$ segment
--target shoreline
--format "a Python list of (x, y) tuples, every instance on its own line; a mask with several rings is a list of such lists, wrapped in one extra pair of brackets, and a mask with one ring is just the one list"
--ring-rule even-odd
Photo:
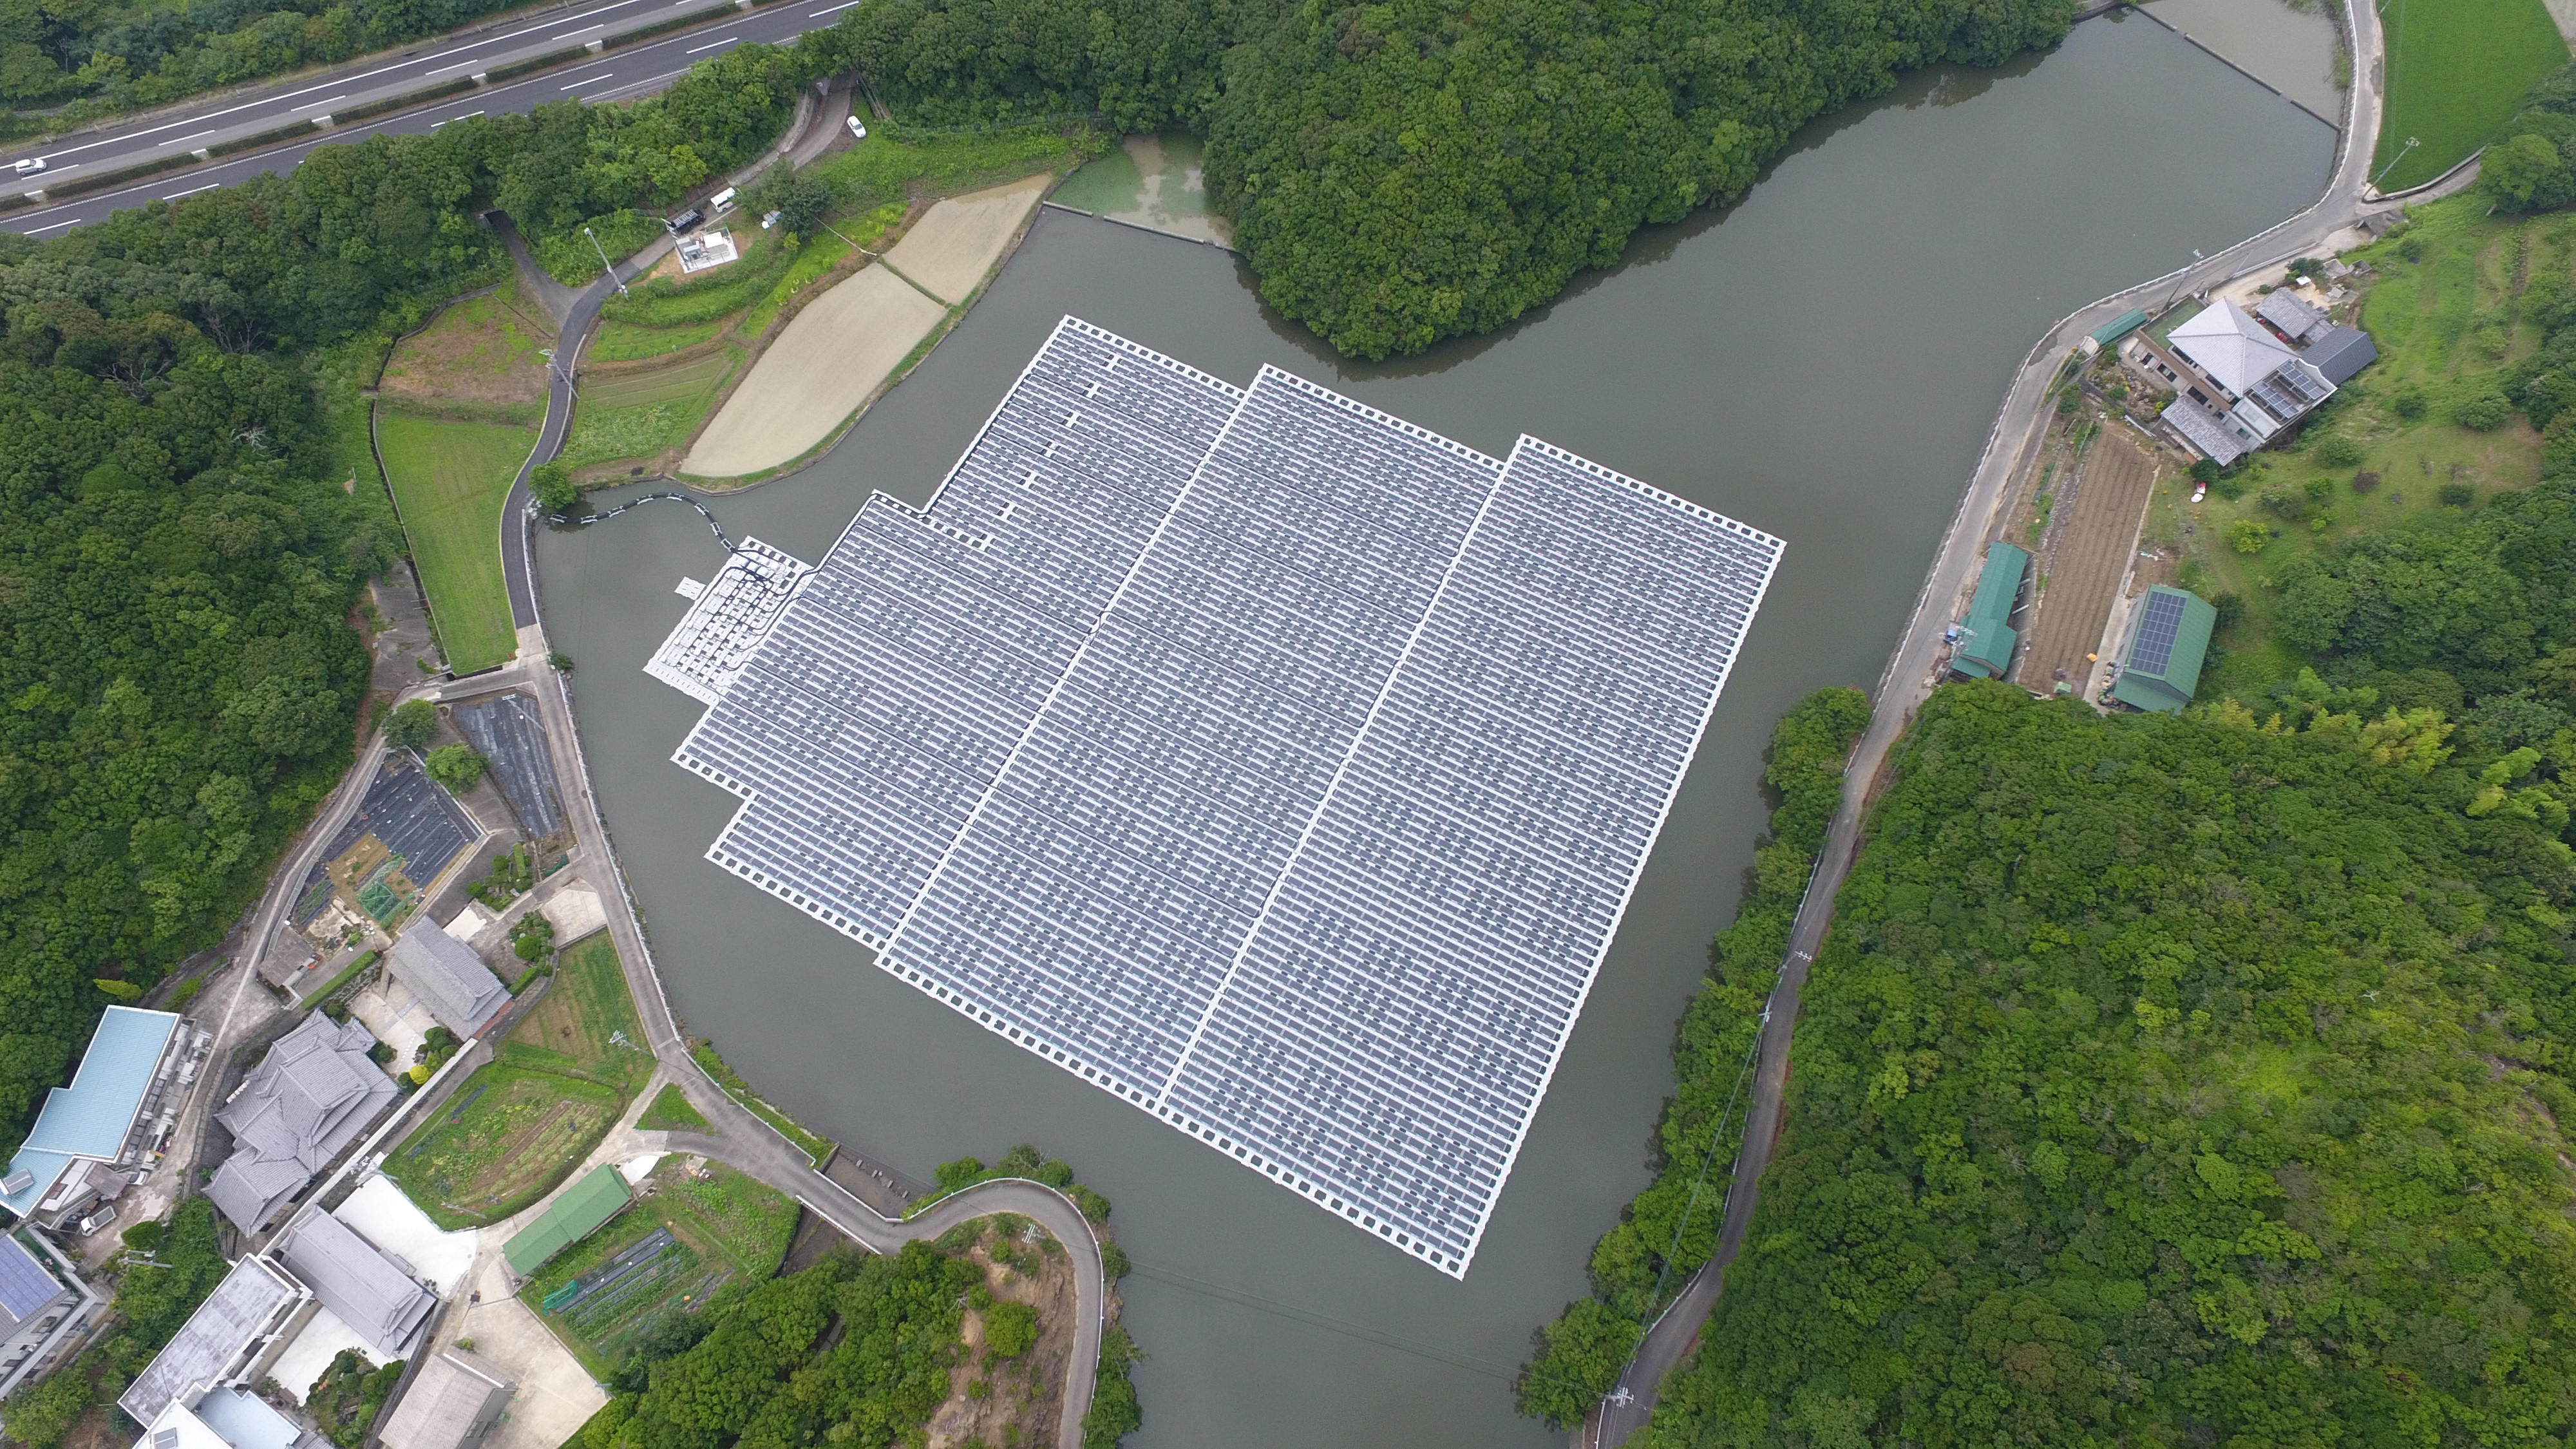
[[(1642, 1335), (1615, 1388), (1569, 1437), (1576, 1449), (1610, 1449), (1647, 1424), (1664, 1379), (1691, 1351), (1722, 1290), (1725, 1270), (1740, 1249), (1759, 1199), (1759, 1182), (1781, 1130), (1791, 1042), (1807, 970), (1830, 929), (1836, 895), (1858, 853), (1865, 814), (1883, 783), (1890, 752), (1945, 672), (1939, 660), (1942, 632), (1974, 580), (1977, 565), (2016, 479), (2045, 435), (2047, 394), (2083, 333), (2166, 289), (2202, 291), (2291, 259), (2363, 221), (2466, 185), (2477, 173), (2465, 164), (2426, 188), (2384, 197), (2369, 186), (2366, 168), (2385, 107), (2377, 79), (2382, 48), (2374, 9), (2343, 0), (2339, 27), (2357, 57), (2337, 135), (2334, 156), (2317, 199), (2291, 216), (2214, 254), (2075, 308), (2041, 334), (2010, 374), (1994, 418), (1904, 625), (1870, 694), (1873, 719), (1847, 761), (1843, 797), (1819, 852), (1776, 985), (1765, 1005), (1752, 1103), (1727, 1192), (1718, 1248)], [(2117, 7), (2079, 12), (2079, 20)]]

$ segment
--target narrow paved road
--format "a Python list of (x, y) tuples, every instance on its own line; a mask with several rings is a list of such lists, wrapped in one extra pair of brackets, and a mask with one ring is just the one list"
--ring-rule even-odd
[(2335, 233), (2394, 205), (2367, 189), (2380, 118), (2381, 35), (2373, 6), (2341, 0), (2356, 59), (2334, 166), (2317, 202), (2276, 226), (2191, 266), (2097, 301), (2062, 320), (2034, 346), (2017, 372), (1911, 616), (1874, 693), (1874, 716), (1851, 761), (1843, 797), (1798, 916), (1761, 1036), (1752, 1102), (1715, 1255), (1650, 1329), (1614, 1391), (1573, 1436), (1578, 1449), (1609, 1449), (1646, 1424), (1662, 1381), (1694, 1345), (1722, 1289), (1723, 1271), (1738, 1252), (1757, 1205), (1759, 1182), (1779, 1133), (1801, 990), (1830, 926), (1835, 896), (1857, 854), (1866, 802), (1892, 747), (1942, 674), (1942, 636), (1984, 551), (1998, 504), (2040, 434), (2052, 383), (2081, 336), (2133, 307), (2153, 308), (2168, 299), (2310, 251)]
[[(653, 1054), (711, 1126), (711, 1134), (669, 1133), (666, 1146), (720, 1161), (796, 1198), (855, 1240), (878, 1252), (893, 1252), (912, 1239), (934, 1239), (960, 1222), (1007, 1211), (1035, 1220), (1067, 1247), (1076, 1272), (1076, 1319), (1057, 1439), (1059, 1449), (1081, 1449), (1083, 1420), (1091, 1403), (1105, 1318), (1107, 1282), (1100, 1242), (1073, 1201), (1041, 1183), (1012, 1179), (979, 1184), (901, 1220), (890, 1219), (815, 1168), (806, 1154), (716, 1085), (695, 1062), (666, 996), (620, 864), (592, 794), (565, 675), (550, 669), (540, 648), (500, 670), (415, 691), (412, 697), (456, 699), (524, 686), (536, 699), (558, 779), (566, 784), (566, 812), (578, 852), (601, 891), (612, 938)], [(272, 897), (289, 894), (292, 887), (277, 887)]]
[[(667, 235), (617, 263), (584, 290), (570, 297), (539, 268), (506, 218), (496, 217), (495, 223), (519, 270), (557, 316), (561, 328), (551, 362), (548, 404), (537, 444), (525, 460), (502, 509), (499, 544), (514, 627), (523, 631), (539, 623), (535, 590), (528, 553), (533, 505), (530, 477), (535, 467), (561, 453), (578, 399), (579, 356), (604, 305), (620, 286), (648, 273), (676, 244)], [(819, 96), (810, 90), (800, 94), (795, 114), (778, 144), (728, 177), (728, 185), (743, 187), (783, 158), (799, 166), (812, 162), (836, 138), (850, 105), (847, 83), (838, 81)]]

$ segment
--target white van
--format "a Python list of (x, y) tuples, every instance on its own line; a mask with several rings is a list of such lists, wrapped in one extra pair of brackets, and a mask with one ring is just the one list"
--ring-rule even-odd
[(720, 214), (731, 207), (737, 195), (738, 188), (728, 187), (712, 197), (709, 204), (710, 214)]

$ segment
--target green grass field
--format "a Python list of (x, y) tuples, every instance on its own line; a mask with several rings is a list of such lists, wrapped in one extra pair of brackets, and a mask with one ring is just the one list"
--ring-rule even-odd
[(615, 1121), (623, 1104), (615, 1090), (582, 1080), (493, 1063), (478, 1069), (427, 1123), (396, 1149), (383, 1168), (441, 1228), (453, 1230), (498, 1222), (527, 1207), (557, 1186)]
[(463, 1082), (452, 1099), (391, 1152), (384, 1169), (440, 1226), (451, 1230), (496, 1222), (523, 1209), (557, 1186), (595, 1147), (650, 1076), (654, 1065), (608, 934), (600, 931), (562, 951), (548, 994), (502, 1039), (494, 1059)]
[(2379, 16), (2386, 49), (2387, 104), (2373, 168), (2382, 191), (2398, 191), (2429, 182), (2481, 148), (2515, 112), (2529, 86), (2569, 57), (2569, 49), (2540, 0), (2387, 0)]
[(516, 650), (516, 634), (507, 600), (499, 547), (501, 513), (506, 496), (536, 438), (536, 428), (425, 418), (399, 412), (389, 404), (379, 407), (378, 442), (449, 668), (461, 674), (506, 662)]
[(725, 326), (721, 320), (669, 327), (655, 327), (611, 320), (603, 323), (587, 354), (592, 362), (613, 362), (643, 360), (676, 352), (712, 338)]
[(743, 349), (728, 346), (724, 351), (670, 368), (598, 379), (586, 388), (560, 459), (579, 469), (607, 462), (649, 458), (685, 440), (702, 423), (719, 390), (740, 364)]
[(640, 1130), (706, 1132), (710, 1126), (708, 1120), (690, 1103), (676, 1084), (666, 1084), (645, 1112), (639, 1116), (636, 1125)]
[[(2270, 612), (2279, 596), (2262, 581), (2290, 557), (2336, 548), (2364, 526), (2377, 531), (2446, 515), (2438, 493), (2443, 484), (2466, 484), (2478, 499), (2538, 481), (2539, 437), (2518, 414), (2491, 431), (2474, 431), (2449, 421), (2452, 406), (2491, 387), (2541, 343), (2540, 329), (2522, 315), (2521, 298), (2534, 279), (2576, 269), (2576, 214), (2559, 213), (2528, 219), (2487, 215), (2484, 198), (2467, 194), (2417, 209), (2411, 230), (2359, 253), (2377, 272), (2360, 317), (2382, 357), (2351, 382), (2324, 425), (2311, 427), (2295, 451), (2258, 452), (2240, 477), (2242, 496), (2230, 501), (2214, 488), (2201, 506), (2189, 505), (2187, 486), (2161, 487), (2149, 510), (2148, 542), (2170, 547), (2184, 544), (2183, 526), (2193, 528), (2183, 585), (2207, 596), (2233, 592), (2247, 603), (2246, 619), (2220, 635), (2221, 657), (2204, 679), (2201, 696), (2251, 698), (2272, 681), (2293, 676), (2303, 661), (2270, 641)], [(2256, 554), (2240, 554), (2224, 543), (2230, 524), (2247, 519), (2278, 535)], [(2318, 441), (2339, 434), (2360, 445), (2363, 459), (2357, 466), (2329, 467), (2316, 458)], [(2401, 417), (2399, 404), (2410, 397), (2424, 404), (2417, 418)], [(2296, 497), (2266, 506), (2266, 490)], [(2367, 492), (2352, 486), (2363, 473), (2373, 477)]]
[(623, 1099), (631, 1098), (652, 1074), (653, 1064), (611, 939), (604, 929), (561, 951), (552, 984), (543, 1000), (512, 1029), (499, 1048), (495, 1063), (579, 1078), (611, 1088)]
[[(638, 1188), (638, 1201), (598, 1233), (547, 1263), (521, 1291), (521, 1299), (567, 1344), (587, 1371), (603, 1379), (614, 1373), (644, 1334), (670, 1314), (694, 1311), (727, 1282), (756, 1283), (775, 1275), (792, 1241), (800, 1209), (793, 1200), (729, 1169), (713, 1165), (694, 1175), (677, 1156), (666, 1158)], [(666, 1228), (674, 1242), (654, 1256), (555, 1312), (544, 1307), (546, 1297), (608, 1264), (620, 1254)]]

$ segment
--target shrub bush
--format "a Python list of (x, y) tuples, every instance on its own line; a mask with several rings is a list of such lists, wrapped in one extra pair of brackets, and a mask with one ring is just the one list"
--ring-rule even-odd
[(2451, 411), (2453, 421), (2460, 426), (2479, 431), (2489, 431), (2501, 426), (2511, 413), (2511, 404), (2501, 392), (2490, 388), (2474, 394), (2454, 404)]

